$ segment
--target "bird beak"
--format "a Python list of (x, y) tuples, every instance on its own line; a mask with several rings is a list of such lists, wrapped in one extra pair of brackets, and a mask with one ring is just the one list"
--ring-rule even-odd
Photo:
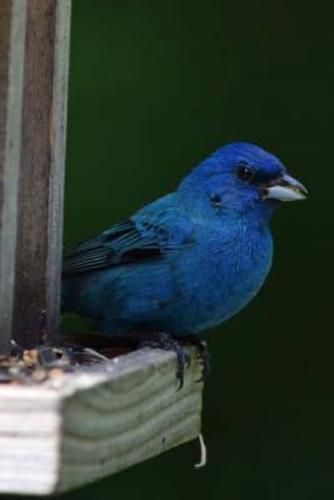
[(273, 184), (264, 188), (264, 198), (267, 199), (283, 201), (296, 201), (306, 199), (308, 192), (306, 188), (298, 181), (292, 177), (285, 174)]

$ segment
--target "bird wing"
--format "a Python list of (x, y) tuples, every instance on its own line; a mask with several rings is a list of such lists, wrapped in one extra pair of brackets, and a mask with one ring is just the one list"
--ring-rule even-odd
[(188, 222), (173, 220), (173, 217), (154, 217), (139, 213), (138, 215), (113, 226), (95, 238), (83, 242), (65, 259), (63, 267), (63, 275), (73, 275), (147, 260), (161, 258), (166, 252), (181, 248), (192, 243), (192, 228)]

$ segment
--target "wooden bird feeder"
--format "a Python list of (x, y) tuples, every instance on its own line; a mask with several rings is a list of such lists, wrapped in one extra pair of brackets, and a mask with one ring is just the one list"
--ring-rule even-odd
[[(10, 358), (14, 344), (29, 349), (35, 346), (58, 346), (59, 336), (65, 149), (66, 141), (67, 89), (69, 62), (71, 0), (0, 0), (0, 317), (0, 361)], [(1, 377), (2, 369), (0, 365), (0, 492), (47, 495), (77, 487), (128, 467), (197, 437), (200, 432), (203, 383), (197, 383), (202, 371), (194, 351), (190, 349), (191, 363), (185, 374), (185, 383), (181, 390), (177, 390), (175, 354), (168, 352), (146, 349), (105, 360), (67, 372), (54, 368), (51, 376), (39, 378), (38, 371), (27, 384), (20, 379)], [(33, 363), (32, 350), (25, 350), (25, 364)]]

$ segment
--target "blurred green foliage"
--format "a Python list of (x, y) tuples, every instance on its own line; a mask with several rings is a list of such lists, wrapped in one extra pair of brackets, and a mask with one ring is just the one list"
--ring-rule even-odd
[(205, 469), (196, 472), (192, 466), (198, 459), (198, 446), (193, 443), (64, 497), (73, 500), (116, 498), (129, 499), (191, 499), (264, 500), (329, 499), (334, 497), (333, 470), (334, 423), (333, 382), (333, 339), (331, 319), (334, 233), (332, 129), (334, 70), (333, 62), (334, 38), (331, 3), (304, 1), (281, 2), (265, 1), (171, 0), (167, 2), (148, 0), (74, 0), (70, 89), (65, 225), (65, 249), (123, 218), (145, 203), (173, 189), (181, 176), (216, 147), (233, 139), (253, 141), (273, 151), (284, 161), (291, 172), (310, 188), (309, 202), (284, 206), (274, 220), (276, 251), (273, 271), (262, 292), (246, 310), (208, 336), (213, 358), (213, 369), (206, 386), (203, 427), (209, 451), (209, 463)]

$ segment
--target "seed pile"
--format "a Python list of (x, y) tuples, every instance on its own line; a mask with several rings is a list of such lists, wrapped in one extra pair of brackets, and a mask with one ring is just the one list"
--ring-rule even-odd
[(90, 348), (81, 346), (75, 346), (57, 347), (44, 345), (35, 347), (31, 349), (23, 349), (12, 341), (12, 351), (10, 355), (6, 355), (0, 354), (0, 384), (30, 384), (41, 383), (47, 380), (63, 376), (64, 374), (76, 371), (82, 365), (90, 365), (108, 360), (108, 357)]

